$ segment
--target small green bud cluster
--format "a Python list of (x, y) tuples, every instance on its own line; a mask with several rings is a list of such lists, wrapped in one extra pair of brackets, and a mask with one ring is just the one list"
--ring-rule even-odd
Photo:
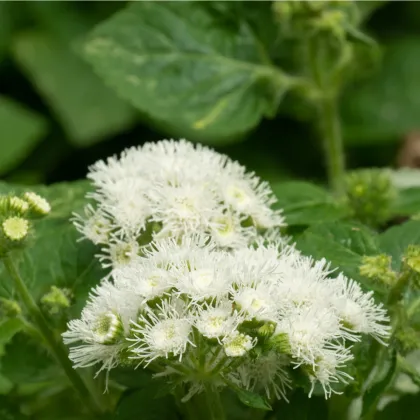
[(69, 308), (71, 304), (71, 299), (72, 295), (71, 290), (64, 288), (59, 288), (53, 285), (48, 293), (44, 295), (41, 299), (41, 303), (45, 306), (50, 314), (54, 315), (59, 313), (63, 310)]
[(364, 256), (362, 260), (362, 264), (359, 269), (361, 275), (373, 280), (378, 281), (387, 286), (392, 286), (396, 283), (397, 279), (397, 273), (391, 269), (391, 256), (384, 254), (372, 256)]
[(351, 172), (346, 176), (345, 185), (346, 202), (349, 207), (353, 217), (366, 224), (372, 227), (378, 227), (388, 219), (391, 213), (391, 207), (397, 195), (397, 191), (392, 184), (389, 172), (385, 170), (377, 169), (369, 169), (365, 170), (358, 170)]
[(26, 192), (21, 197), (13, 195), (6, 195), (0, 196), (0, 254), (4, 254), (13, 249), (21, 247), (25, 242), (29, 235), (31, 227), (31, 220), (35, 218), (47, 215), (51, 209), (49, 203), (42, 197), (32, 192)]
[(0, 318), (6, 317), (10, 318), (14, 318), (19, 316), (20, 315), (22, 311), (20, 305), (16, 301), (0, 297)]
[(315, 32), (325, 32), (334, 34), (338, 39), (345, 39), (349, 26), (357, 26), (360, 20), (357, 3), (353, 1), (336, 1), (332, 0), (314, 1), (302, 0), (304, 1), (277, 1), (273, 3), (273, 12), (276, 20), (281, 24), (282, 28), (286, 30), (287, 34), (300, 37), (312, 34)]

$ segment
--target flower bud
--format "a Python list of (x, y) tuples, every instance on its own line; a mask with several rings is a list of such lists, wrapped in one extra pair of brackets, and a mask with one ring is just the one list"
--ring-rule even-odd
[(256, 340), (252, 338), (248, 335), (235, 331), (230, 335), (223, 340), (223, 344), (226, 355), (230, 357), (239, 357), (243, 356), (256, 345)]
[(373, 280), (379, 281), (386, 285), (392, 286), (396, 282), (397, 278), (397, 273), (391, 269), (391, 263), (392, 257), (388, 255), (384, 254), (373, 256), (364, 256), (362, 259), (362, 264), (359, 269), (361, 275)]
[(346, 195), (346, 201), (354, 218), (372, 227), (378, 227), (387, 220), (391, 213), (391, 207), (396, 197), (397, 193), (391, 181), (389, 172), (385, 170), (375, 169), (369, 169), (367, 170), (360, 170), (354, 171), (348, 174), (345, 181)]
[(3, 221), (2, 226), (2, 230), (6, 238), (14, 242), (18, 242), (23, 240), (27, 237), (29, 230), (29, 223), (26, 219), (19, 217), (9, 217)]
[(120, 316), (112, 312), (102, 314), (96, 321), (96, 324), (94, 330), (94, 340), (99, 343), (104, 344), (113, 344), (119, 341), (124, 335), (124, 330), (122, 322)]
[(12, 318), (16, 317), (20, 315), (22, 311), (20, 306), (17, 301), (6, 299), (7, 298), (0, 297), (0, 316), (3, 317), (8, 317)]
[(68, 289), (62, 289), (55, 286), (52, 286), (49, 292), (41, 298), (41, 303), (48, 308), (49, 314), (58, 314), (62, 310), (70, 307), (71, 302), (70, 297), (72, 292)]
[(40, 216), (44, 216), (48, 214), (51, 210), (51, 207), (48, 201), (34, 192), (26, 192), (24, 195), (25, 200), (28, 202), (31, 208), (36, 214)]
[(287, 354), (291, 354), (291, 346), (289, 338), (287, 334), (285, 333), (280, 333), (270, 338), (269, 342), (268, 343), (269, 348), (275, 350), (279, 353)]

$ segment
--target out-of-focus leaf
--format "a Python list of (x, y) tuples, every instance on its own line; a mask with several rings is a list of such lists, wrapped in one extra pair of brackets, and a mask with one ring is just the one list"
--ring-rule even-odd
[(420, 221), (409, 221), (400, 225), (392, 227), (383, 233), (379, 235), (379, 245), (382, 251), (392, 256), (392, 264), (395, 270), (399, 270), (402, 260), (403, 255), (409, 245), (420, 245)]
[(172, 132), (205, 140), (214, 144), (226, 142), (237, 137), (255, 127), (262, 118), (275, 116), (281, 97), (290, 87), (293, 80), (267, 61), (267, 54), (248, 22), (221, 21), (218, 14), (211, 11), (208, 6), (200, 2), (135, 2), (94, 29), (85, 44), (84, 55), (102, 77), (124, 97), (156, 122)]
[(344, 134), (349, 144), (371, 144), (389, 140), (396, 140), (411, 130), (418, 129), (420, 117), (420, 80), (418, 76), (420, 72), (420, 42), (418, 38), (409, 38), (396, 41), (385, 48), (385, 53), (380, 71), (358, 86), (352, 86), (343, 97), (342, 106), (342, 114), (344, 126)]
[(384, 351), (386, 357), (380, 359), (381, 365), (378, 364), (376, 373), (372, 380), (372, 382), (366, 391), (363, 396), (362, 417), (371, 411), (391, 382), (395, 375), (397, 363), (397, 355), (395, 349), (389, 348)]
[(314, 397), (308, 398), (307, 394), (298, 388), (291, 396), (289, 402), (282, 400), (274, 407), (275, 415), (275, 420), (323, 420), (328, 418), (328, 406), (324, 397)]
[(9, 6), (8, 2), (0, 2), (0, 61), (7, 48), (12, 25), (11, 22), (11, 18), (9, 12)]
[(317, 259), (326, 258), (331, 264), (333, 268), (337, 268), (339, 273), (341, 271), (346, 275), (358, 281), (363, 285), (369, 288), (377, 288), (378, 286), (367, 282), (367, 279), (361, 276), (359, 272), (359, 268), (361, 264), (363, 255), (373, 255), (380, 252), (378, 247), (376, 235), (366, 227), (358, 223), (346, 222), (331, 222), (312, 226), (303, 233), (297, 240), (297, 248), (307, 255), (312, 256)]
[(404, 395), (400, 397), (397, 401), (393, 401), (387, 404), (383, 410), (376, 413), (373, 420), (417, 420), (418, 416), (418, 409), (420, 405), (420, 394), (415, 395)]
[(62, 124), (69, 138), (75, 145), (85, 147), (115, 134), (128, 127), (133, 121), (133, 112), (129, 105), (118, 98), (114, 94), (70, 48), (66, 43), (45, 33), (37, 32), (23, 34), (16, 38), (12, 48), (17, 61), (39, 91), (43, 95)]
[(344, 217), (348, 214), (344, 206), (337, 202), (325, 189), (309, 183), (296, 181), (273, 184), (272, 188), (277, 198), (276, 208), (283, 209), (288, 225), (309, 225), (317, 223), (336, 220)]
[(4, 346), (13, 338), (15, 334), (22, 330), (23, 324), (21, 320), (16, 318), (7, 319), (0, 322), (0, 355), (1, 357), (4, 351)]
[(2, 139), (0, 142), (0, 175), (5, 173), (19, 164), (32, 150), (42, 138), (46, 131), (46, 123), (43, 118), (11, 100), (5, 97), (0, 97), (0, 127)]
[(258, 394), (241, 388), (236, 386), (231, 386), (231, 387), (238, 397), (241, 402), (247, 406), (257, 409), (262, 410), (270, 411), (272, 408), (266, 399), (262, 396)]
[(117, 420), (131, 420), (135, 418), (140, 418), (143, 420), (176, 420), (177, 418), (175, 403), (171, 395), (161, 398), (155, 398), (157, 389), (153, 386), (149, 386), (149, 387), (129, 393), (123, 396), (116, 411), (114, 419)]

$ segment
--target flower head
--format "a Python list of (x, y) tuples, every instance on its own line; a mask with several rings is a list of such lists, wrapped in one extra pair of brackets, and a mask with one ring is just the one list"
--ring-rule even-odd
[(10, 217), (4, 220), (2, 224), (2, 229), (4, 234), (9, 240), (14, 241), (21, 241), (28, 235), (29, 229), (29, 222), (25, 219), (20, 217), (14, 216), (16, 217)]

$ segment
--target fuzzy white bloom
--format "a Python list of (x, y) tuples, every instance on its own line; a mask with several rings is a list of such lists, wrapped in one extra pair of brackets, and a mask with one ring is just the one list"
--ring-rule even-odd
[(319, 383), (327, 397), (336, 392), (333, 388), (338, 382), (347, 383), (352, 379), (345, 371), (346, 364), (352, 357), (351, 344), (362, 339), (361, 334), (369, 334), (379, 340), (384, 340), (388, 334), (388, 318), (382, 306), (375, 303), (371, 293), (364, 293), (357, 284), (341, 275), (332, 279), (328, 263), (324, 260), (316, 261), (301, 254), (283, 241), (266, 242), (260, 239), (255, 246), (229, 251), (220, 248), (215, 238), (203, 235), (193, 235), (180, 238), (163, 238), (143, 247), (139, 256), (136, 242), (123, 242), (116, 242), (120, 257), (108, 258), (113, 264), (110, 278), (113, 282), (105, 281), (97, 290), (83, 312), (80, 320), (71, 321), (64, 337), (67, 343), (82, 342), (69, 353), (76, 366), (85, 366), (101, 361), (107, 370), (117, 365), (119, 359), (145, 367), (151, 363), (169, 377), (182, 376), (175, 380), (191, 382), (186, 399), (205, 388), (200, 378), (212, 377), (220, 386), (223, 375), (246, 389), (263, 392), (270, 397), (285, 398), (289, 383), (289, 371), (297, 369), (307, 377), (312, 389)]
[(214, 307), (208, 305), (204, 305), (197, 310), (197, 318), (195, 322), (195, 325), (200, 333), (205, 337), (210, 338), (215, 338), (219, 339), (220, 337), (224, 338), (233, 331), (242, 320), (237, 311), (233, 310), (231, 304), (227, 301)]
[(369, 334), (383, 344), (384, 344), (383, 338), (387, 338), (390, 333), (389, 319), (385, 309), (381, 304), (377, 305), (374, 300), (372, 291), (366, 293), (362, 291), (360, 285), (340, 274), (337, 278), (330, 281), (331, 286), (335, 293), (335, 297), (333, 304), (343, 323), (349, 330), (358, 333)]
[(280, 212), (272, 210), (271, 205), (276, 201), (268, 184), (260, 181), (254, 174), (246, 172), (245, 168), (227, 157), (208, 148), (185, 141), (164, 140), (157, 143), (146, 143), (143, 147), (127, 149), (119, 158), (113, 157), (96, 163), (90, 167), (88, 178), (93, 182), (94, 191), (87, 195), (96, 202), (94, 207), (86, 207), (85, 216), (76, 216), (74, 222), (79, 231), (86, 237), (94, 242), (108, 244), (112, 237), (127, 241), (135, 240), (141, 242), (171, 237), (177, 238), (196, 233), (211, 235), (219, 247), (234, 248), (246, 246), (257, 239), (261, 229), (277, 229), (285, 224)]
[(160, 357), (178, 356), (181, 361), (183, 353), (185, 353), (188, 344), (195, 345), (190, 339), (191, 329), (191, 322), (182, 309), (182, 301), (178, 305), (173, 301), (164, 301), (157, 307), (157, 311), (154, 311), (149, 308), (139, 318), (137, 322), (133, 322), (133, 331), (135, 335), (135, 339), (130, 339), (134, 341), (133, 348), (134, 358), (140, 359), (147, 364)]
[(90, 295), (90, 299), (82, 312), (80, 319), (70, 321), (66, 332), (62, 334), (64, 343), (69, 344), (79, 343), (70, 349), (70, 358), (74, 363), (74, 367), (85, 367), (94, 365), (98, 363), (102, 363), (100, 370), (113, 368), (119, 363), (118, 356), (128, 345), (125, 338), (130, 329), (130, 320), (135, 317), (140, 306), (136, 298), (127, 290), (118, 289), (110, 282), (104, 280)]
[(230, 357), (239, 357), (243, 356), (256, 345), (258, 339), (254, 338), (254, 339), (248, 335), (241, 333), (237, 331), (233, 331), (231, 334), (223, 339), (223, 345), (226, 355)]

